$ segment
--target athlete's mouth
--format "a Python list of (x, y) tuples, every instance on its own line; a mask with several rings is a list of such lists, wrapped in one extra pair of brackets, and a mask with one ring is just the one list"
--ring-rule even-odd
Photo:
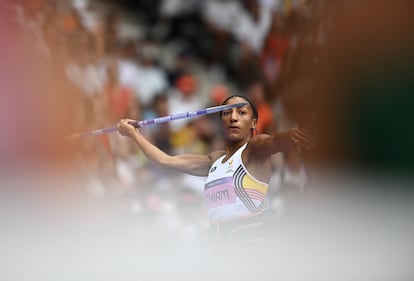
[(239, 127), (235, 126), (229, 126), (228, 129), (231, 130), (239, 129)]

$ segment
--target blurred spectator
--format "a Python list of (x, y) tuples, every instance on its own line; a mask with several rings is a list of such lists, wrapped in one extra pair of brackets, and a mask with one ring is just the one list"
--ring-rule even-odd
[(271, 95), (276, 97), (279, 88), (277, 88), (282, 69), (284, 66), (284, 60), (290, 46), (290, 35), (288, 32), (286, 23), (285, 19), (281, 13), (275, 13), (273, 17), (272, 23), (268, 34), (265, 41), (260, 60), (261, 66), (261, 70), (267, 85), (268, 85), (273, 93)]
[(172, 54), (170, 59), (170, 63), (166, 63), (168, 81), (171, 86), (175, 85), (177, 80), (183, 75), (192, 71), (195, 63), (194, 52), (191, 46), (187, 43), (180, 42), (176, 44), (173, 44), (171, 52)]
[(272, 13), (258, 2), (258, 0), (243, 0), (243, 9), (240, 16), (237, 19), (235, 26), (233, 27), (233, 31), (237, 39), (242, 45), (246, 52), (257, 54), (261, 52), (263, 47), (263, 44), (270, 28), (272, 21)]
[(151, 35), (148, 37), (162, 43), (160, 44), (175, 42), (185, 42), (190, 44), (193, 49), (200, 49), (201, 40), (203, 37), (203, 31), (199, 14), (200, 12), (200, 7), (203, 1), (193, 0), (161, 0), (158, 9), (158, 18), (155, 24), (151, 30)]
[(116, 11), (112, 10), (107, 14), (105, 16), (100, 22), (96, 29), (96, 37), (98, 48), (99, 57), (109, 57), (115, 55), (118, 49), (120, 43), (119, 40), (118, 26), (119, 22), (119, 16)]
[(265, 94), (264, 92), (264, 88), (261, 82), (257, 81), (249, 85), (247, 93), (250, 98), (257, 108), (260, 117), (257, 122), (256, 129), (257, 134), (265, 133), (266, 134), (272, 134), (276, 132), (276, 128), (273, 115), (270, 104), (266, 100)]
[(111, 122), (116, 123), (119, 119), (127, 117), (133, 118), (129, 114), (131, 108), (136, 106), (139, 107), (139, 105), (137, 105), (133, 102), (134, 98), (132, 91), (125, 85), (120, 84), (117, 65), (114, 63), (112, 63), (107, 66), (106, 72), (105, 95), (108, 104), (109, 118)]
[[(25, 29), (30, 32), (37, 38), (39, 30), (43, 23), (45, 13), (48, 7), (46, 0), (36, 0), (32, 1), (27, 1), (23, 3), (17, 3), (16, 10), (16, 21)], [(4, 6), (10, 3), (2, 3)]]
[(143, 108), (149, 107), (153, 97), (165, 90), (167, 86), (167, 81), (166, 76), (162, 68), (159, 67), (156, 62), (156, 57), (158, 54), (157, 46), (147, 43), (146, 44), (142, 43), (138, 47), (138, 43), (132, 40), (128, 40), (125, 44), (122, 50), (122, 55), (119, 62), (120, 72), (119, 71), (121, 83), (132, 88), (135, 96), (139, 99)]
[(204, 54), (207, 56), (209, 65), (225, 64), (221, 67), (224, 67), (229, 61), (229, 50), (232, 44), (233, 36), (233, 31), (242, 8), (241, 7), (239, 1), (231, 0), (206, 0), (202, 9), (202, 16), (205, 28), (208, 32), (203, 40), (203, 44), (205, 49)]
[[(197, 94), (198, 86), (195, 77), (191, 75), (184, 75), (178, 79), (176, 83), (175, 89), (168, 94), (168, 110), (170, 114), (181, 113), (195, 110), (202, 108), (202, 102)], [(193, 120), (188, 118), (176, 120), (170, 124), (171, 132), (171, 143), (175, 152), (188, 150), (195, 138), (194, 131), (189, 125)]]
[(213, 106), (217, 106), (222, 104), (222, 103), (226, 98), (230, 96), (230, 92), (227, 86), (218, 84), (217, 85), (213, 85), (210, 92), (210, 99)]
[(139, 77), (139, 73), (138, 50), (137, 43), (134, 39), (129, 39), (122, 42), (120, 48), (119, 53), (120, 51), (118, 62), (118, 68), (119, 80), (121, 84), (127, 86), (131, 88), (135, 96), (139, 98), (140, 92), (139, 94), (140, 89), (137, 81), (137, 77)]
[[(84, 168), (84, 173), (86, 177), (86, 184), (87, 191), (94, 196), (100, 197), (105, 195), (109, 191), (110, 185), (115, 175), (114, 159), (111, 152), (109, 135), (105, 135), (94, 138), (85, 138), (80, 140), (79, 143), (80, 149), (82, 153)], [(90, 99), (85, 99), (89, 102), (85, 102), (85, 123), (87, 126), (87, 130), (91, 129), (107, 127), (109, 123), (108, 117), (107, 104), (104, 95), (95, 95)]]
[(259, 56), (262, 51), (264, 42), (270, 28), (272, 20), (272, 13), (258, 2), (258, 0), (243, 0), (242, 2), (244, 8), (237, 20), (233, 29), (234, 34), (240, 44), (240, 55), (238, 63), (239, 68), (238, 73), (239, 82), (242, 83), (248, 82), (250, 78), (255, 74), (253, 73), (260, 71), (258, 64), (258, 60)]
[(79, 18), (79, 15), (76, 10), (72, 9), (64, 18), (65, 45), (66, 49), (67, 62), (65, 66), (65, 70), (68, 78), (84, 91), (84, 94), (90, 97), (98, 94), (102, 94), (103, 86), (103, 78), (98, 68), (97, 53), (96, 45), (93, 37), (82, 25)]
[(167, 79), (166, 74), (163, 68), (158, 65), (158, 59), (160, 50), (158, 45), (151, 42), (146, 42), (141, 44), (140, 52), (139, 71), (138, 75), (135, 79), (138, 87), (138, 95), (143, 107), (148, 107), (155, 96), (163, 92), (168, 88)]
[[(152, 126), (147, 129), (150, 131), (150, 138), (155, 145), (164, 151), (171, 152), (170, 135), (170, 125), (167, 121), (166, 123), (161, 123), (156, 126)], [(144, 119), (152, 119), (169, 115), (169, 111), (168, 100), (167, 96), (165, 94), (156, 95), (153, 99), (152, 106), (145, 112)]]
[(66, 59), (65, 54), (65, 46), (64, 42), (65, 38), (63, 34), (61, 19), (57, 10), (54, 10), (47, 14), (44, 23), (42, 27), (42, 37), (44, 41), (45, 45), (45, 52), (47, 57), (54, 63), (61, 66), (65, 62), (62, 60)]
[(170, 19), (179, 17), (192, 12), (196, 9), (197, 5), (198, 5), (197, 0), (161, 0), (159, 6), (159, 13), (161, 17)]

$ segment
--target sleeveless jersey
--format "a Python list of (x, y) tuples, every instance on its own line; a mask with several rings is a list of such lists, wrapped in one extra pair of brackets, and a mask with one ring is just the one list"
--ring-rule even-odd
[(248, 144), (246, 143), (237, 150), (227, 161), (223, 162), (225, 155), (216, 160), (210, 169), (208, 175), (205, 185), (204, 193), (210, 221), (219, 221), (242, 217), (261, 212), (261, 206), (265, 199), (268, 188), (268, 184), (260, 181), (251, 176), (244, 165), (241, 158), (242, 153)]

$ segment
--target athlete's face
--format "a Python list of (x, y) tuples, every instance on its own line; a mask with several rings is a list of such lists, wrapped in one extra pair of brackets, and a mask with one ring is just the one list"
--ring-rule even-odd
[[(252, 137), (252, 132), (255, 128), (257, 121), (254, 117), (252, 107), (248, 104), (241, 107), (229, 109), (222, 112), (221, 120), (225, 138), (230, 141), (236, 141), (241, 140)], [(226, 102), (226, 104), (244, 103), (247, 101), (240, 97), (233, 97)]]

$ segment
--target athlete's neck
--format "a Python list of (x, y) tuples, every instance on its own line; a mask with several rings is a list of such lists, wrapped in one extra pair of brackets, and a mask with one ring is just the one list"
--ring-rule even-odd
[(238, 149), (248, 142), (249, 139), (245, 139), (245, 140), (237, 142), (227, 142), (225, 148), (225, 157), (223, 160), (223, 161), (227, 161)]

